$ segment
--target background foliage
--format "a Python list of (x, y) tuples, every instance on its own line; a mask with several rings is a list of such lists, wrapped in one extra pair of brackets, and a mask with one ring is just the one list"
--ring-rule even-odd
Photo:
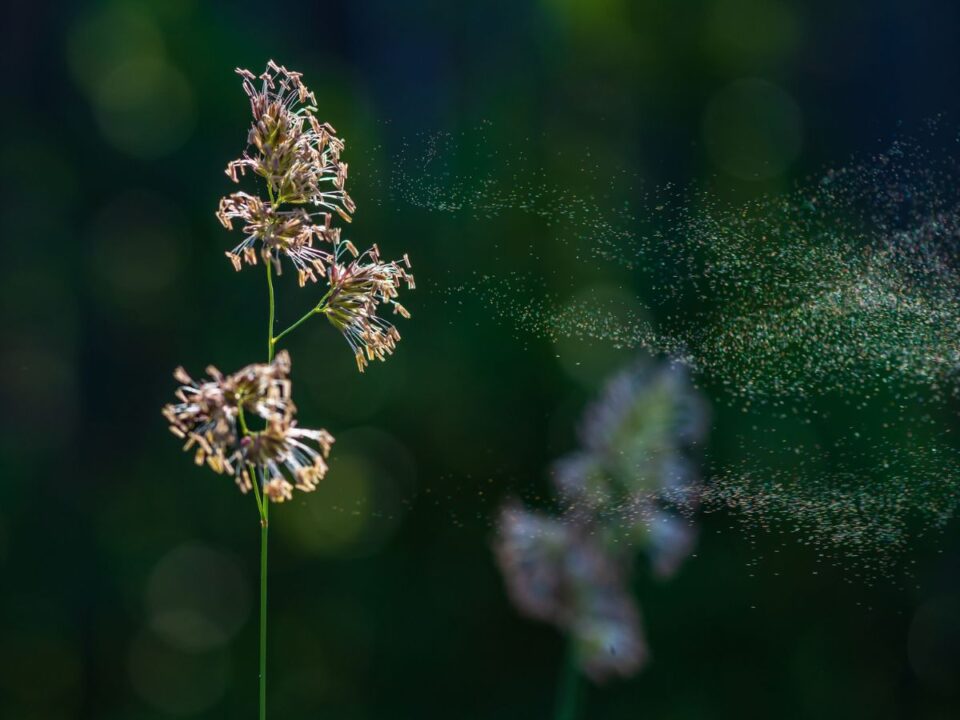
[[(550, 247), (551, 229), (524, 218), (439, 217), (376, 194), (402, 146), (436, 130), (471, 135), (483, 122), (493, 164), (511, 143), (563, 185), (577, 186), (577, 158), (654, 183), (713, 180), (719, 192), (736, 199), (778, 189), (911, 123), (957, 109), (960, 14), (949, 0), (814, 2), (779, 0), (452, 2), (284, 3), (117, 0), (110, 2), (13, 2), (7, 9), (2, 155), (5, 181), (0, 393), (3, 397), (0, 618), (0, 715), (21, 720), (64, 718), (233, 717), (252, 715), (255, 699), (257, 514), (253, 503), (224, 480), (185, 462), (158, 412), (174, 387), (170, 372), (179, 363), (198, 373), (209, 362), (229, 370), (262, 358), (265, 312), (261, 273), (233, 273), (222, 253), (235, 243), (212, 215), (230, 183), (221, 170), (244, 142), (248, 112), (233, 67), (261, 68), (269, 57), (304, 72), (325, 117), (345, 136), (358, 214), (348, 238), (378, 243), (388, 258), (409, 251), (420, 287), (404, 301), (413, 314), (396, 357), (359, 377), (341, 337), (319, 323), (291, 340), (300, 416), (337, 434), (335, 457), (323, 488), (275, 512), (271, 589), (272, 715), (288, 718), (527, 718), (547, 715), (562, 644), (552, 629), (520, 619), (509, 605), (490, 553), (491, 517), (504, 494), (537, 494), (548, 462), (574, 447), (573, 423), (606, 372), (631, 359), (629, 353), (594, 347), (589, 371), (573, 372), (550, 343), (506, 330), (481, 306), (445, 293), (483, 262), (492, 234), (508, 254), (502, 272), (530, 263), (528, 246)], [(637, 679), (590, 692), (590, 718), (857, 717), (952, 718), (960, 706), (960, 542), (955, 527), (906, 558), (907, 572), (871, 587), (775, 532), (745, 538), (723, 514), (705, 517), (698, 555), (667, 585), (641, 574), (638, 588), (654, 662)], [(740, 78), (765, 78), (787, 92), (759, 115), (724, 111), (722, 89)], [(724, 441), (739, 429), (736, 412), (719, 405), (711, 445), (716, 458), (734, 460), (743, 450)], [(286, 275), (279, 287), (282, 327), (311, 304)], [(623, 269), (584, 268), (590, 282), (631, 284)], [(743, 156), (742, 138), (769, 132), (768, 156)], [(539, 262), (568, 273), (574, 260), (547, 252)], [(467, 153), (456, 161), (466, 176), (482, 161)], [(741, 179), (758, 168), (773, 168), (762, 181)]]

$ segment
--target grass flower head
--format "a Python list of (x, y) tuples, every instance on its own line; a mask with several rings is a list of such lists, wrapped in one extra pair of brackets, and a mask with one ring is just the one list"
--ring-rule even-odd
[(400, 339), (400, 334), (392, 323), (377, 314), (381, 305), (392, 306), (393, 313), (405, 318), (411, 317), (406, 309), (396, 300), (401, 284), (405, 283), (409, 290), (415, 287), (413, 275), (409, 273), (410, 263), (405, 254), (402, 264), (396, 261), (384, 262), (380, 259), (378, 246), (374, 246), (358, 256), (350, 243), (345, 243), (340, 247), (355, 256), (345, 263), (338, 258), (329, 269), (328, 276), (330, 287), (324, 313), (332, 325), (343, 334), (355, 356), (358, 368), (362, 372), (370, 360), (383, 360), (394, 351), (396, 344)]
[(227, 174), (237, 183), (248, 169), (266, 182), (268, 200), (242, 192), (235, 192), (221, 199), (217, 217), (226, 229), (233, 229), (233, 220), (243, 220), (244, 240), (226, 254), (238, 271), (244, 263), (252, 265), (257, 263), (257, 244), (264, 260), (274, 263), (279, 273), (281, 256), (287, 257), (296, 268), (301, 285), (322, 278), (332, 255), (316, 245), (325, 242), (335, 245), (339, 242), (339, 231), (331, 226), (333, 212), (349, 223), (356, 207), (345, 189), (347, 165), (339, 159), (344, 145), (329, 124), (319, 122), (316, 117), (315, 96), (303, 85), (300, 74), (271, 62), (258, 78), (245, 68), (237, 70), (250, 101), (253, 120), (248, 136), (248, 146), (242, 157), (227, 164)]
[[(230, 375), (224, 375), (213, 366), (207, 368), (208, 380), (195, 381), (180, 367), (174, 376), (182, 384), (176, 392), (178, 402), (167, 405), (163, 412), (174, 434), (186, 440), (184, 450), (195, 449), (196, 464), (206, 464), (216, 472), (233, 474), (242, 492), (248, 492), (252, 486), (251, 468), (260, 468), (260, 482), (265, 495), (274, 502), (289, 499), (293, 488), (305, 491), (312, 491), (327, 472), (326, 459), (334, 439), (326, 430), (310, 430), (299, 428), (295, 419), (296, 408), (291, 399), (290, 360), (287, 351), (280, 351), (271, 363), (249, 365)], [(250, 430), (255, 422), (263, 425), (263, 430)]]

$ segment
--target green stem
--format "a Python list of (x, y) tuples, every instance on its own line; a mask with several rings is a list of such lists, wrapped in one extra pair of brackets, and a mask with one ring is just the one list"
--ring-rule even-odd
[(267, 584), (268, 552), (268, 520), (269, 502), (265, 496), (262, 506), (261, 527), (260, 595), (260, 628), (259, 651), (259, 720), (265, 720), (266, 716), (266, 658), (267, 636)]
[(274, 346), (285, 336), (294, 330), (309, 319), (316, 314), (322, 314), (326, 309), (326, 302), (330, 294), (329, 290), (318, 303), (315, 307), (310, 310), (290, 326), (283, 330), (272, 339), (272, 345)]
[[(260, 495), (258, 478), (255, 471), (255, 467), (252, 463), (248, 463), (247, 467), (250, 474), (251, 481), (258, 510), (261, 518), (263, 517), (263, 505)], [(243, 436), (246, 437), (253, 435), (249, 430), (245, 420), (245, 416), (242, 404), (238, 405), (238, 420)]]
[(238, 404), (238, 419), (241, 430), (244, 436), (250, 435), (250, 432), (246, 423), (244, 411), (242, 403)]
[(273, 333), (275, 321), (275, 298), (272, 277), (272, 260), (265, 261), (269, 299), (269, 315), (268, 338), (268, 362), (272, 362), (274, 354), (274, 347), (276, 339), (273, 337)]
[[(280, 340), (314, 315), (323, 313), (325, 309), (325, 304), (331, 294), (332, 290), (327, 292), (321, 299), (318, 304), (294, 323), (275, 336), (273, 335), (275, 323), (275, 304), (271, 263), (267, 260), (267, 279), (269, 295), (268, 360), (268, 362), (272, 362), (276, 345)], [(267, 189), (271, 207), (275, 210), (283, 203), (283, 197), (275, 198), (272, 187), (268, 182)]]
[[(260, 574), (260, 626), (259, 649), (259, 720), (266, 720), (266, 661), (267, 639), (267, 604), (268, 570), (268, 526), (269, 500), (264, 491), (259, 507), (261, 516), (261, 551)], [(274, 355), (275, 297), (272, 275), (272, 260), (268, 258), (265, 262), (269, 301), (268, 337), (268, 362), (272, 362)], [(268, 182), (268, 191), (272, 207), (276, 205), (271, 187)], [(261, 483), (261, 478), (257, 477), (253, 481), (257, 484)]]
[[(254, 464), (249, 463), (248, 468), (260, 517), (261, 531), (260, 595), (260, 631), (259, 654), (259, 720), (266, 720), (266, 676), (267, 604), (267, 577), (268, 521), (269, 501), (265, 494), (261, 497), (260, 487), (262, 479)], [(246, 423), (242, 404), (238, 410), (238, 421), (244, 437), (252, 436)]]
[(264, 505), (259, 488), (259, 480), (256, 473), (256, 467), (252, 464), (248, 464), (248, 470), (251, 476), (251, 483), (253, 487), (255, 500), (256, 500), (258, 512), (262, 521), (264, 514)]
[(581, 704), (581, 679), (574, 645), (572, 641), (568, 641), (568, 648), (565, 656), (557, 694), (555, 720), (576, 720)]
[(285, 336), (306, 321), (315, 314), (321, 312), (317, 307), (313, 308), (289, 327), (285, 329), (272, 339), (272, 343), (275, 345)]

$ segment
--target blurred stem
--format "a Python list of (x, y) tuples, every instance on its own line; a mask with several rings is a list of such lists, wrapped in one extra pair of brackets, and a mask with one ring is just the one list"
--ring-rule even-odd
[(557, 691), (555, 720), (576, 720), (581, 704), (581, 680), (576, 655), (575, 646), (572, 640), (567, 640), (567, 649), (561, 670)]

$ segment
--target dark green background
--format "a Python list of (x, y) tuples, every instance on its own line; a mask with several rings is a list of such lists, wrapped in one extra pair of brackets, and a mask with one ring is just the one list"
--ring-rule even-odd
[[(213, 218), (218, 197), (231, 189), (222, 167), (243, 147), (249, 113), (233, 67), (260, 69), (269, 57), (303, 72), (326, 118), (346, 137), (351, 191), (360, 207), (348, 236), (360, 247), (377, 241), (387, 258), (409, 251), (420, 287), (404, 301), (413, 314), (396, 357), (359, 377), (343, 340), (318, 322), (291, 340), (295, 394), (303, 424), (325, 426), (339, 438), (324, 487), (272, 513), (270, 709), (274, 718), (548, 718), (562, 645), (553, 629), (519, 619), (508, 603), (490, 553), (491, 519), (502, 497), (542, 491), (548, 462), (574, 446), (573, 423), (603, 375), (572, 376), (545, 339), (521, 337), (473, 298), (449, 295), (473, 271), (538, 270), (570, 292), (570, 278), (632, 286), (629, 272), (599, 264), (584, 269), (551, 242), (553, 231), (519, 212), (485, 220), (427, 212), (381, 194), (402, 147), (438, 130), (490, 145), (493, 165), (520, 149), (558, 185), (578, 188), (579, 160), (652, 183), (708, 181), (732, 200), (774, 190), (928, 117), (957, 110), (960, 14), (949, 0), (816, 2), (748, 0), (274, 3), (144, 2), (12, 2), (6, 8), (2, 156), (4, 194), (0, 382), (4, 422), (0, 495), (0, 716), (14, 720), (66, 718), (254, 717), (256, 700), (255, 594), (258, 528), (253, 500), (182, 455), (158, 413), (175, 388), (170, 373), (180, 363), (196, 375), (210, 362), (229, 372), (265, 354), (265, 297), (261, 272), (234, 273), (222, 253), (236, 242)], [(872, 586), (775, 533), (746, 537), (723, 513), (705, 517), (698, 553), (669, 584), (656, 583), (640, 569), (637, 585), (654, 661), (638, 678), (587, 693), (588, 718), (950, 718), (960, 713), (960, 541), (955, 528), (915, 549), (893, 576)], [(704, 138), (704, 114), (718, 90), (745, 76), (773, 81), (795, 99), (804, 128), (799, 154), (783, 171), (761, 183), (736, 178)], [(187, 649), (157, 630), (156, 610), (194, 593), (212, 616), (216, 640)], [(737, 415), (718, 402), (711, 446), (715, 459), (739, 461)], [(286, 274), (279, 291), (279, 324), (293, 320), (312, 301)], [(907, 645), (921, 631), (934, 640), (923, 671), (911, 667)], [(631, 358), (601, 345), (585, 351), (604, 370)], [(475, 154), (465, 152), (451, 162), (467, 178), (480, 169)], [(755, 132), (747, 117), (730, 142)]]

